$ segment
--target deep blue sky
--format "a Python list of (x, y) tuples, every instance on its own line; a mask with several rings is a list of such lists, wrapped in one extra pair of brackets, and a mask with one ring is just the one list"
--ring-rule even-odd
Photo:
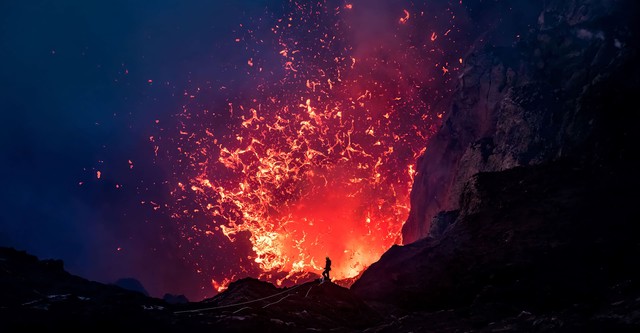
[[(268, 5), (266, 0), (218, 1), (191, 1), (169, 0), (137, 1), (120, 0), (102, 1), (3, 1), (0, 5), (0, 172), (2, 183), (0, 218), (0, 245), (16, 247), (43, 258), (62, 258), (68, 271), (95, 280), (111, 282), (121, 277), (134, 276), (142, 280), (151, 293), (160, 296), (165, 292), (181, 293), (186, 290), (176, 290), (176, 281), (192, 282), (182, 272), (181, 261), (173, 255), (175, 244), (161, 236), (173, 234), (162, 229), (172, 225), (159, 220), (139, 202), (163, 193), (154, 190), (167, 176), (161, 168), (153, 165), (153, 150), (147, 138), (157, 132), (156, 119), (165, 119), (179, 111), (183, 101), (182, 92), (206, 81), (216, 80), (232, 87), (237, 74), (232, 69), (235, 61), (247, 61), (234, 41), (238, 25), (264, 13)], [(280, 11), (278, 2), (271, 1), (269, 12)], [(95, 177), (98, 170), (103, 174), (100, 180)], [(129, 159), (135, 165), (129, 169)]]

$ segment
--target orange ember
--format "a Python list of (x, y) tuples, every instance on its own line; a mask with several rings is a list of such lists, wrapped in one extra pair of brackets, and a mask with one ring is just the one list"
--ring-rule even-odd
[[(416, 171), (415, 163), (441, 120), (442, 114), (433, 111), (425, 99), (438, 100), (444, 94), (452, 69), (437, 64), (446, 53), (434, 50), (434, 45), (446, 38), (422, 34), (421, 41), (406, 46), (408, 38), (398, 38), (397, 34), (420, 22), (420, 16), (410, 21), (411, 13), (404, 8), (404, 17), (391, 17), (393, 26), (388, 35), (364, 34), (357, 47), (351, 45), (354, 33), (347, 18), (357, 14), (361, 6), (343, 5), (351, 11), (343, 17), (339, 15), (341, 7), (324, 6), (322, 2), (316, 4), (292, 2), (296, 13), (312, 13), (302, 17), (292, 15), (278, 20), (271, 30), (276, 39), (266, 61), (263, 49), (246, 57), (242, 66), (258, 85), (255, 93), (248, 98), (226, 98), (223, 109), (216, 112), (191, 104), (185, 105), (175, 137), (178, 147), (166, 150), (176, 152), (171, 161), (180, 167), (171, 193), (175, 199), (170, 215), (184, 225), (182, 237), (196, 248), (216, 237), (236, 246), (250, 241), (250, 254), (240, 258), (236, 268), (219, 274), (210, 282), (215, 291), (223, 291), (234, 278), (258, 271), (258, 277), (283, 285), (321, 272), (326, 255), (332, 258), (332, 279), (354, 278), (377, 259), (392, 245), (401, 243), (401, 228), (409, 213), (409, 194)], [(248, 51), (264, 43), (263, 37), (252, 36), (249, 32), (236, 40)], [(225, 128), (215, 126), (215, 120), (208, 125), (202, 120), (213, 116), (225, 118)], [(268, 68), (268, 61), (276, 61), (280, 68)], [(158, 150), (154, 136), (150, 138), (157, 156)], [(204, 217), (205, 223), (195, 222), (197, 217)], [(204, 256), (189, 253), (198, 260)], [(204, 264), (196, 264), (199, 273)]]
[(405, 9), (403, 10), (404, 14), (404, 17), (402, 17), (399, 19), (399, 23), (403, 24), (407, 23), (411, 15), (410, 16), (410, 12)]
[[(381, 115), (374, 116), (365, 108), (371, 99), (367, 93), (349, 98), (344, 102), (321, 98), (302, 98), (298, 105), (271, 106), (249, 108), (242, 120), (235, 142), (220, 146), (219, 159), (203, 165), (202, 173), (191, 179), (191, 191), (195, 192), (212, 216), (222, 217), (225, 223), (220, 225), (221, 232), (233, 242), (239, 232), (249, 232), (255, 255), (252, 259), (264, 272), (281, 271), (288, 272), (284, 279), (306, 271), (312, 272), (321, 270), (324, 257), (330, 255), (336, 264), (332, 272), (335, 278), (349, 278), (357, 275), (392, 245), (400, 242), (400, 229), (408, 213), (408, 194), (414, 172), (415, 153), (405, 157), (407, 165), (405, 173), (393, 174), (384, 166), (397, 163), (394, 146), (402, 143), (399, 138), (380, 126), (385, 118)], [(222, 164), (233, 176), (231, 182), (221, 182), (213, 178), (209, 171), (210, 164)], [(307, 86), (307, 95), (319, 87), (330, 90), (327, 84), (320, 82)]]

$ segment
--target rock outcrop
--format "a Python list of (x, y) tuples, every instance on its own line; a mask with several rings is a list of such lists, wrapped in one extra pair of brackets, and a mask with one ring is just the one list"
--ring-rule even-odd
[(638, 60), (638, 24), (633, 21), (639, 5), (631, 1), (578, 0), (546, 2), (538, 18), (513, 46), (499, 47), (479, 40), (466, 58), (466, 67), (441, 129), (432, 139), (420, 160), (412, 194), (412, 211), (403, 231), (405, 246), (393, 246), (357, 280), (350, 289), (376, 307), (395, 314), (394, 319), (379, 331), (540, 331), (635, 331), (640, 329), (640, 274), (634, 264), (640, 256), (639, 226), (640, 215), (636, 207), (640, 185), (640, 163), (636, 157), (640, 140), (635, 94), (640, 88), (640, 66)]
[[(444, 111), (447, 115), (440, 130), (428, 143), (426, 153), (419, 159), (417, 173), (411, 195), (411, 213), (403, 229), (403, 242), (407, 244), (427, 236), (433, 219), (440, 211), (454, 211), (460, 208), (460, 197), (467, 182), (477, 173), (504, 170), (519, 166), (534, 165), (567, 157), (592, 160), (606, 160), (609, 156), (612, 139), (605, 136), (613, 133), (619, 136), (629, 135), (633, 130), (627, 123), (638, 115), (621, 115), (625, 107), (623, 101), (634, 102), (632, 97), (638, 86), (637, 45), (637, 24), (633, 16), (639, 7), (631, 1), (575, 0), (573, 1), (548, 1), (535, 22), (528, 22), (529, 31), (513, 31), (513, 45), (497, 45), (489, 38), (480, 38), (465, 58), (465, 68), (459, 79), (459, 85), (450, 104)], [(612, 131), (612, 125), (621, 127)]]
[(572, 162), (554, 162), (544, 165), (514, 168), (506, 171), (477, 174), (464, 190), (459, 215), (440, 237), (424, 239), (405, 246), (394, 246), (350, 288), (363, 299), (387, 306), (392, 305), (411, 313), (419, 312), (429, 314), (446, 310), (467, 311), (457, 318), (463, 321), (475, 316), (483, 320), (476, 329), (483, 328), (490, 322), (516, 318), (522, 312), (544, 317), (555, 317), (563, 326), (577, 330), (584, 325), (615, 328), (640, 328), (640, 316), (630, 314), (640, 310), (640, 274), (634, 265), (640, 255), (640, 243), (635, 236), (640, 232), (640, 225), (632, 221), (640, 221), (640, 214), (635, 207), (634, 193), (640, 184), (637, 180), (621, 179), (613, 169), (585, 169)]

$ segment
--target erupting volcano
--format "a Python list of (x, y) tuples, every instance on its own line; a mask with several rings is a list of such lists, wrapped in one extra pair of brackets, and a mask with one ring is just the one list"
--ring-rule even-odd
[[(362, 3), (338, 3), (325, 1), (316, 3), (289, 2), (286, 15), (267, 28), (253, 22), (250, 26), (241, 24), (235, 43), (247, 51), (246, 64), (234, 70), (243, 71), (253, 88), (238, 94), (228, 93), (224, 103), (208, 103), (199, 96), (204, 90), (226, 91), (226, 86), (199, 88), (185, 94), (187, 102), (176, 116), (176, 128), (151, 138), (156, 150), (167, 151), (159, 161), (171, 163), (175, 176), (170, 182), (174, 201), (162, 206), (180, 226), (182, 246), (189, 249), (185, 257), (199, 273), (210, 274), (213, 287), (221, 292), (233, 279), (248, 275), (285, 285), (320, 272), (326, 255), (334, 260), (332, 276), (336, 280), (355, 277), (392, 245), (401, 243), (401, 229), (409, 211), (409, 198), (417, 158), (425, 149), (426, 141), (438, 127), (442, 116), (431, 109), (452, 87), (451, 78), (464, 62), (455, 48), (454, 36), (461, 33), (455, 22), (455, 4), (434, 14), (416, 6), (391, 8)], [(246, 256), (237, 252), (236, 265), (222, 272), (208, 259), (216, 252), (239, 241), (251, 248)]]
[(580, 0), (442, 0), (134, 1), (118, 0), (107, 3), (96, 1), (4, 1), (0, 13), (1, 76), (7, 83), (2, 91), (4, 187), (0, 237), (0, 320), (4, 332), (60, 331), (227, 332), (640, 332), (639, 209), (638, 113), (626, 112), (640, 87), (638, 1)]

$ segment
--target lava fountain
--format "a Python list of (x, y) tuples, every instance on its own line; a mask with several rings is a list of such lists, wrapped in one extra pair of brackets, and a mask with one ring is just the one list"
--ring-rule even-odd
[[(248, 51), (246, 65), (240, 69), (256, 87), (253, 93), (227, 98), (223, 109), (214, 111), (187, 104), (177, 118), (179, 122), (170, 156), (176, 170), (172, 193), (176, 201), (168, 205), (174, 219), (185, 226), (182, 239), (193, 248), (202, 247), (206, 238), (224, 236), (229, 245), (244, 237), (250, 241), (250, 255), (237, 263), (237, 268), (211, 281), (219, 291), (240, 274), (253, 274), (281, 285), (320, 271), (326, 255), (332, 258), (334, 280), (355, 277), (392, 245), (401, 243), (401, 228), (409, 213), (409, 195), (415, 171), (415, 161), (424, 150), (427, 139), (439, 125), (442, 116), (431, 108), (451, 86), (451, 76), (463, 61), (442, 51), (443, 45), (454, 42), (449, 36), (455, 16), (449, 7), (440, 15), (448, 18), (436, 20), (411, 4), (391, 10), (367, 7), (367, 2), (338, 3), (321, 1), (316, 3), (290, 2), (289, 15), (275, 21), (265, 35), (242, 25), (242, 35), (234, 40)], [(195, 215), (206, 216), (202, 224), (193, 223)], [(206, 249), (193, 261), (206, 258)], [(381, 16), (385, 18), (371, 23), (372, 17)], [(220, 130), (219, 119), (224, 119), (224, 127)]]

